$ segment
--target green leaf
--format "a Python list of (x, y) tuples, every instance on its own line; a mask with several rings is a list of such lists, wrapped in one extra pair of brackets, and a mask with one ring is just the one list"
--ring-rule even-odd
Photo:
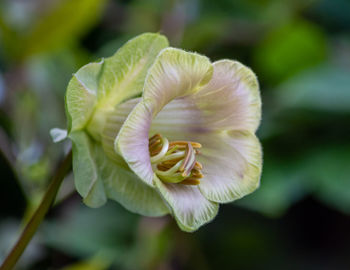
[(237, 205), (243, 206), (253, 210), (258, 211), (268, 216), (275, 217), (280, 216), (294, 203), (302, 198), (309, 190), (308, 185), (311, 185), (307, 180), (307, 178), (299, 163), (292, 159), (288, 160), (281, 160), (269, 157), (265, 157), (263, 170), (260, 187), (252, 194), (241, 199), (236, 202)]
[(308, 22), (296, 21), (283, 26), (269, 33), (259, 46), (256, 47), (254, 58), (257, 67), (266, 79), (274, 82), (283, 80), (305, 69), (319, 64), (325, 60), (327, 47), (325, 35), (323, 33), (318, 27)]
[[(80, 258), (86, 258), (101, 253), (114, 260), (118, 263), (122, 263), (125, 259), (125, 256), (129, 256), (134, 245), (134, 233), (137, 229), (139, 217), (122, 208), (123, 207), (113, 202), (110, 202), (105, 205), (96, 211), (81, 204), (74, 204), (64, 217), (53, 220), (47, 220), (43, 225), (43, 237), (40, 238), (42, 242), (49, 246)], [(114, 256), (118, 254), (121, 256)]]
[(306, 71), (296, 76), (295, 76), (278, 87), (277, 97), (279, 105), (289, 108), (298, 108), (320, 110), (335, 112), (350, 112), (350, 93), (349, 89), (350, 81), (350, 70), (343, 67), (331, 66), (323, 66)]
[(272, 159), (270, 156), (266, 158), (264, 164), (264, 169), (261, 182), (261, 187), (251, 195), (237, 202), (237, 204), (256, 210), (270, 216), (278, 216), (282, 214), (294, 203), (302, 198), (307, 194), (311, 193), (324, 203), (347, 214), (350, 214), (350, 168), (349, 164), (350, 156), (350, 144), (323, 145), (319, 147), (305, 151), (300, 156), (283, 160)]
[(74, 263), (70, 265), (63, 268), (62, 270), (105, 270), (110, 268), (111, 263), (112, 259), (110, 258), (111, 256), (106, 255), (102, 252), (98, 253), (98, 254), (87, 260), (82, 261)]
[(21, 41), (17, 33), (10, 27), (5, 20), (5, 16), (3, 15), (4, 11), (0, 9), (0, 41), (1, 39), (0, 49), (1, 49), (6, 52), (6, 54), (2, 56), (8, 58), (12, 57), (16, 54), (21, 43)]
[(325, 203), (347, 214), (350, 214), (350, 168), (349, 164), (350, 158), (350, 145), (347, 144), (337, 145), (328, 145), (315, 150), (308, 155), (304, 163), (308, 168), (310, 177), (312, 181), (315, 195)]
[(73, 43), (77, 40), (94, 25), (101, 14), (106, 1), (104, 0), (64, 0), (58, 2), (58, 4), (55, 8), (38, 20), (23, 42), (25, 46), (20, 54), (22, 59), (34, 54), (67, 46)]

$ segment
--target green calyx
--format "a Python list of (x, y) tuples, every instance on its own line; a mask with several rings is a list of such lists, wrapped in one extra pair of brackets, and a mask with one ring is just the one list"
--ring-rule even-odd
[(168, 213), (168, 209), (156, 191), (143, 183), (130, 171), (124, 160), (116, 155), (110, 155), (104, 151), (108, 148), (103, 141), (103, 132), (110, 111), (123, 102), (141, 94), (145, 78), (149, 68), (153, 63), (160, 51), (168, 46), (168, 40), (160, 34), (146, 33), (131, 39), (112, 56), (104, 59), (99, 62), (87, 64), (75, 73), (68, 85), (65, 98), (68, 123), (68, 137), (72, 140), (73, 150), (73, 170), (76, 189), (83, 198), (84, 203), (91, 207), (98, 207), (104, 204), (108, 198), (115, 200), (131, 211), (150, 216), (158, 216)]

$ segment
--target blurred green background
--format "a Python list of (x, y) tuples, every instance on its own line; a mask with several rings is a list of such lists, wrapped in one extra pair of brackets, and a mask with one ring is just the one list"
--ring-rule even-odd
[(49, 136), (49, 130), (54, 127), (65, 128), (64, 95), (67, 84), (73, 73), (86, 63), (111, 55), (128, 39), (142, 32), (161, 32), (169, 38), (171, 45), (207, 55), (214, 61), (223, 58), (236, 59), (251, 67), (256, 73), (260, 82), (263, 105), (263, 119), (258, 134), (264, 148), (264, 163), (261, 187), (254, 193), (232, 204), (223, 205), (216, 219), (193, 234), (182, 233), (170, 218), (150, 219), (129, 213), (116, 203), (111, 202), (99, 209), (90, 209), (82, 204), (80, 197), (75, 193), (71, 175), (63, 184), (57, 202), (18, 264), (17, 269), (103, 270), (108, 269), (162, 269), (166, 270), (187, 269), (350, 269), (350, 0), (190, 0), (186, 1), (136, 0), (0, 0), (0, 7), (0, 263), (18, 236), (21, 227), (36, 207), (48, 184), (49, 176), (69, 146), (69, 141), (54, 145)]

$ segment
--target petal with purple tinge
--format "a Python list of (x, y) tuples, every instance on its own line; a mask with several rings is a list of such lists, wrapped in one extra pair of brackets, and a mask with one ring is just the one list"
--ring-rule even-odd
[(255, 135), (247, 131), (230, 131), (217, 134), (212, 136), (199, 139), (204, 145), (198, 157), (198, 161), (202, 163), (203, 167), (202, 171), (205, 177), (203, 178), (199, 187), (201, 192), (207, 199), (221, 203), (230, 202), (240, 198), (254, 191), (259, 186), (262, 167), (262, 153), (260, 144)]
[(155, 176), (154, 178), (154, 182), (163, 197), (168, 204), (180, 228), (185, 231), (190, 232), (197, 230), (201, 226), (211, 221), (216, 215), (220, 206), (217, 203), (207, 200), (199, 191), (198, 187), (194, 186), (190, 186), (178, 184), (172, 184), (164, 183)]

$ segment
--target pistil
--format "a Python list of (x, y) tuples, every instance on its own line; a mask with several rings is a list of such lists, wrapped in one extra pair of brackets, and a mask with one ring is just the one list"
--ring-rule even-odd
[(196, 185), (200, 184), (200, 179), (203, 178), (203, 174), (201, 173), (202, 165), (196, 160), (196, 156), (199, 152), (198, 148), (201, 148), (201, 144), (196, 142), (180, 141), (174, 141), (170, 142), (164, 137), (159, 134), (156, 134), (149, 138), (149, 145), (150, 159), (155, 172), (162, 181), (170, 183), (178, 183), (188, 185)]

